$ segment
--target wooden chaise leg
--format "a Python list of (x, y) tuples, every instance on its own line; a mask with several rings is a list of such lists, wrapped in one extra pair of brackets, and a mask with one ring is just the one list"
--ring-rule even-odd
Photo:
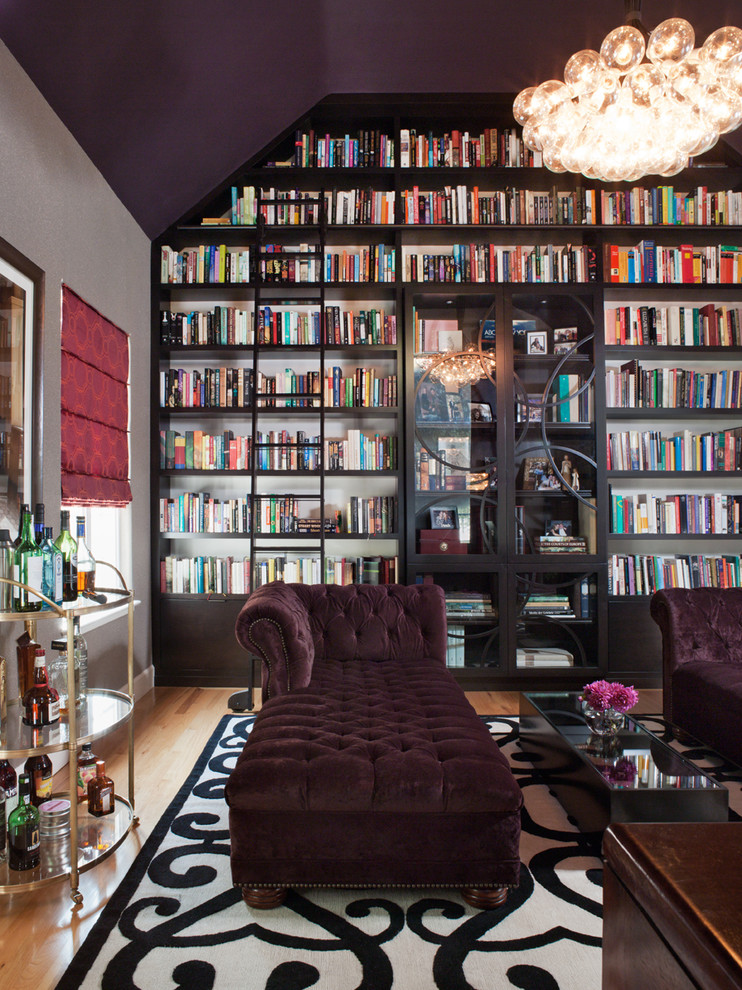
[(505, 903), (508, 895), (508, 888), (504, 886), (496, 888), (463, 888), (460, 893), (466, 903), (475, 908), (484, 910), (493, 909)]
[(284, 901), (288, 891), (286, 887), (266, 888), (253, 888), (242, 886), (242, 897), (247, 906), (254, 909), (271, 909), (280, 906)]

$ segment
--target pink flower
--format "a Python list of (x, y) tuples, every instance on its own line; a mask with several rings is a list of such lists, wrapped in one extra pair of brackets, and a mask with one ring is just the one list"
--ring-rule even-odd
[(583, 692), (581, 699), (597, 711), (605, 711), (612, 706), (613, 685), (609, 682), (604, 680), (599, 680), (586, 684), (583, 688)]
[(611, 706), (618, 711), (624, 713), (636, 705), (638, 701), (638, 693), (633, 686), (627, 686), (617, 683), (612, 686)]

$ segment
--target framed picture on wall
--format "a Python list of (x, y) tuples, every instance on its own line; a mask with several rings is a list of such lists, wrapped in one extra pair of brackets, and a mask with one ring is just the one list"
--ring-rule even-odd
[(457, 511), (455, 507), (451, 506), (438, 506), (430, 508), (431, 524), (431, 529), (458, 529), (458, 524)]

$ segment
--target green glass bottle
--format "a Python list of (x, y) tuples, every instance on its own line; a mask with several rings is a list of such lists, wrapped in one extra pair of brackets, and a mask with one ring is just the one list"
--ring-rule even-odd
[(63, 562), (63, 601), (68, 602), (76, 601), (78, 596), (77, 559), (77, 544), (69, 531), (70, 519), (70, 514), (68, 510), (62, 510), (60, 516), (60, 532), (54, 544), (62, 554)]
[(40, 864), (40, 816), (37, 808), (31, 804), (30, 796), (31, 788), (29, 775), (23, 772), (19, 777), (19, 803), (9, 816), (7, 825), (8, 839), (8, 865), (11, 869), (20, 871), (33, 869)]
[[(24, 512), (19, 544), (16, 548), (14, 560), (14, 579), (32, 588), (41, 590), (43, 575), (43, 561), (41, 548), (37, 545), (34, 534), (31, 511), (25, 507)], [(40, 610), (43, 603), (36, 593), (14, 585), (13, 610), (21, 612), (34, 612)]]

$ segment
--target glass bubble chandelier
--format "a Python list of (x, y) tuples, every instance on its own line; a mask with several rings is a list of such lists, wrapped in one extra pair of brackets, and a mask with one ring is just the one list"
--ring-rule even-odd
[(444, 352), (439, 356), (420, 363), (423, 368), (428, 368), (430, 377), (442, 383), (447, 391), (455, 391), (463, 387), (474, 385), (485, 377), (493, 377), (496, 367), (495, 350), (481, 350), (472, 346), (465, 350)]
[(522, 90), (514, 101), (513, 114), (523, 128), (523, 141), (531, 150), (543, 152), (543, 163), (554, 172), (571, 172), (606, 181), (633, 181), (646, 174), (673, 176), (689, 165), (689, 159), (713, 148), (720, 135), (736, 128), (742, 121), (742, 29), (729, 26), (714, 31), (699, 48), (695, 48), (695, 34), (690, 22), (678, 17), (663, 21), (648, 36), (640, 23), (638, 0), (626, 0), (626, 23), (607, 34), (599, 51), (585, 50), (575, 53), (566, 63), (563, 82), (554, 79)]

